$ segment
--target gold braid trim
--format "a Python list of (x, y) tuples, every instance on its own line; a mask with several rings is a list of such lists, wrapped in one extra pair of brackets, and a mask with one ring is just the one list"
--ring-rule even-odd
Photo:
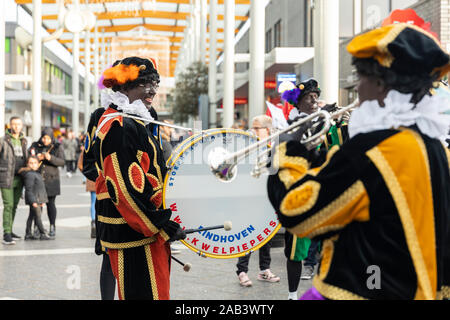
[(287, 150), (287, 143), (285, 142), (276, 147), (276, 149), (274, 163), (274, 167), (277, 169), (282, 169), (286, 167), (286, 166), (295, 168), (297, 166), (308, 168), (308, 163), (306, 159), (302, 157), (291, 156), (287, 156), (286, 154)]
[(104, 193), (97, 194), (96, 197), (97, 195), (97, 200), (111, 199), (110, 198), (110, 196), (108, 192), (104, 192)]
[(129, 242), (115, 243), (108, 242), (101, 240), (100, 241), (102, 246), (106, 248), (113, 249), (126, 249), (143, 246), (148, 244), (153, 243), (156, 241), (156, 237), (149, 237), (151, 238), (146, 238), (141, 240)]
[(121, 296), (122, 300), (125, 300), (125, 296), (124, 279), (124, 254), (123, 250), (118, 250), (118, 282), (119, 282), (118, 286), (121, 293)]
[[(303, 235), (311, 230), (313, 230), (315, 226), (318, 226), (323, 224), (337, 214), (346, 206), (357, 198), (365, 194), (366, 193), (365, 188), (362, 182), (358, 180), (351, 186), (340, 196), (324, 208), (300, 224), (294, 227), (289, 229), (292, 233), (297, 234), (302, 234)], [(321, 231), (324, 232), (338, 229), (337, 225), (333, 226), (327, 226), (322, 229), (315, 230), (313, 234), (317, 234)]]
[(139, 163), (141, 163), (143, 155), (143, 151), (138, 150), (136, 157), (137, 157)]
[(326, 161), (319, 167), (315, 168), (311, 168), (308, 172), (309, 175), (313, 176), (317, 176), (330, 162), (332, 158), (340, 149), (341, 148), (337, 145), (335, 145), (327, 152), (326, 157)]
[(321, 260), (319, 276), (321, 280), (324, 280), (328, 274), (333, 259), (334, 251), (334, 244), (336, 240), (340, 237), (337, 235), (329, 239), (324, 240), (323, 243), (323, 247), (321, 255)]
[(103, 223), (110, 224), (114, 224), (118, 225), (123, 224), (127, 224), (126, 220), (123, 218), (112, 218), (99, 215), (98, 216), (98, 221)]
[(416, 272), (419, 286), (416, 295), (419, 291), (419, 288), (422, 288), (425, 299), (429, 300), (433, 300), (434, 296), (432, 292), (431, 285), (427, 270), (420, 247), (409, 207), (405, 196), (395, 174), (382, 153), (377, 147), (375, 147), (366, 153), (375, 165), (381, 174), (391, 194), (397, 208), (403, 227), (407, 243)]
[(144, 247), (146, 256), (149, 274), (149, 277), (151, 282), (152, 292), (154, 300), (159, 300), (159, 297), (157, 284), (153, 262), (152, 258), (151, 247), (150, 246), (146, 246)]
[(157, 186), (154, 187), (152, 183), (153, 191), (155, 192), (162, 189), (162, 186), (160, 182), (157, 177), (149, 173), (146, 173), (146, 175), (149, 179), (150, 178), (157, 183)]
[(313, 286), (318, 290), (320, 294), (329, 299), (338, 300), (369, 300), (365, 298), (344, 289), (334, 286), (328, 284), (323, 281), (316, 275), (313, 280)]
[(160, 184), (163, 180), (160, 167), (159, 166), (157, 162), (157, 151), (155, 146), (149, 137), (149, 142), (152, 147), (154, 152), (153, 157), (153, 164), (156, 169), (158, 177), (158, 180)]
[[(135, 162), (134, 162), (129, 166), (128, 170), (128, 174), (130, 182), (133, 187), (137, 192), (142, 193), (143, 193), (145, 185), (145, 178), (144, 173), (141, 167)], [(136, 184), (134, 179), (135, 175), (133, 175), (133, 168), (137, 168), (137, 169), (139, 173), (139, 177), (138, 177), (141, 181), (140, 180), (141, 185), (140, 187)]]
[(378, 62), (383, 66), (389, 68), (390, 68), (393, 62), (394, 62), (394, 58), (392, 54), (390, 53), (388, 49), (388, 45), (397, 38), (402, 31), (406, 28), (406, 25), (399, 25), (393, 27), (382, 40), (381, 39), (377, 45), (377, 49), (379, 50), (379, 53), (375, 53), (375, 57)]
[(128, 192), (123, 178), (122, 176), (120, 167), (116, 153), (111, 154), (111, 158), (113, 165), (114, 171), (116, 175), (119, 185), (121, 191), (126, 199), (128, 203), (141, 220), (143, 221), (145, 225), (151, 232), (156, 233), (159, 231), (151, 222), (149, 219), (136, 204)]
[(450, 151), (447, 147), (443, 145), (443, 147), (445, 150), (445, 152), (446, 154), (449, 167), (450, 170)]
[(442, 295), (442, 299), (450, 299), (450, 286), (442, 286), (441, 289)]
[[(117, 187), (113, 179), (108, 176), (105, 178), (106, 182), (108, 182), (108, 180), (111, 184), (114, 190), (115, 196), (116, 201), (113, 201), (111, 197), (111, 201), (115, 204), (114, 205), (118, 206), (119, 204), (119, 195)], [(108, 191), (108, 195), (110, 196), (109, 193), (109, 189)], [(107, 187), (107, 183), (106, 184)]]
[(321, 186), (319, 182), (313, 181), (308, 181), (300, 186), (292, 190), (285, 196), (280, 205), (280, 209), (283, 214), (287, 216), (295, 216), (300, 215), (306, 212), (312, 208), (315, 204), (317, 200), (320, 190)]

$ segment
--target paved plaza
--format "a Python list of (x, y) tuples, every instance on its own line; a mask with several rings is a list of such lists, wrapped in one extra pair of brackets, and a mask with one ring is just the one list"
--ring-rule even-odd
[[(70, 179), (65, 176), (65, 171), (61, 170), (62, 194), (56, 200), (58, 211), (56, 226), (56, 239), (52, 241), (16, 241), (16, 245), (7, 246), (0, 243), (0, 299), (51, 300), (100, 300), (99, 275), (102, 259), (93, 252), (94, 239), (90, 239), (90, 198), (82, 182), (82, 177), (79, 172)], [(191, 272), (184, 272), (181, 266), (173, 261), (171, 273), (171, 299), (176, 300), (287, 300), (288, 290), (285, 259), (282, 248), (272, 248), (271, 253), (272, 259), (271, 270), (282, 279), (279, 283), (270, 283), (258, 281), (256, 277), (259, 270), (257, 252), (251, 257), (249, 267), (249, 276), (253, 283), (253, 287), (245, 288), (240, 286), (235, 272), (237, 259), (217, 259), (200, 257), (179, 242), (173, 245), (181, 250), (175, 257), (182, 261), (192, 263)], [(25, 223), (28, 216), (28, 206), (21, 200), (16, 216), (13, 231), (23, 237), (25, 232)], [(311, 281), (300, 280), (299, 295), (311, 287)], [(48, 218), (44, 209), (44, 224), (48, 229)]]

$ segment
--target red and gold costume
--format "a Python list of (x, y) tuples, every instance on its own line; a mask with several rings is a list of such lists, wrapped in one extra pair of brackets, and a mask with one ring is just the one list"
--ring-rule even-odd
[[(167, 241), (178, 226), (170, 220), (171, 209), (162, 209), (162, 193), (163, 179), (166, 169), (158, 140), (141, 121), (119, 115), (106, 120), (97, 134), (97, 140), (94, 145), (99, 176), (96, 181), (96, 191), (99, 203), (98, 221), (100, 225), (100, 244), (108, 250), (113, 271), (118, 283), (120, 299), (146, 298), (153, 299), (169, 299), (170, 247)], [(101, 124), (109, 114), (118, 112), (112, 104), (99, 120)]]

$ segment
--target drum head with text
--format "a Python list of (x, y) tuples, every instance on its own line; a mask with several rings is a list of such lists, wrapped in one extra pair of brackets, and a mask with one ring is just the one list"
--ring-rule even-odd
[(255, 153), (238, 164), (236, 177), (231, 182), (223, 182), (214, 176), (208, 163), (208, 156), (210, 151), (218, 147), (224, 148), (230, 152), (236, 152), (258, 141), (254, 136), (241, 130), (221, 129), (207, 131), (198, 135), (183, 146), (182, 150), (177, 150), (171, 159), (171, 167), (166, 176), (164, 186), (164, 208), (172, 208), (172, 220), (177, 221), (184, 229), (194, 229), (220, 225), (230, 221), (233, 228), (227, 232), (223, 229), (206, 231), (189, 234), (183, 242), (187, 247), (203, 256), (218, 258), (232, 258), (242, 256), (261, 247), (273, 237), (280, 227), (277, 217), (267, 195), (267, 176), (263, 175), (259, 178), (252, 177), (250, 173), (257, 161)]

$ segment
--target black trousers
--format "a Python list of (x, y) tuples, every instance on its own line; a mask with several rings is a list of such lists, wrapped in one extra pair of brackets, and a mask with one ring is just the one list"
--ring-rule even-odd
[(318, 257), (320, 241), (312, 240), (311, 239), (311, 244), (308, 251), (308, 255), (305, 260), (304, 263), (305, 266), (309, 266), (314, 268), (315, 266), (318, 262), (317, 255)]
[(106, 254), (102, 254), (103, 259), (100, 274), (100, 282), (101, 300), (114, 300), (115, 292), (115, 285), (116, 281), (111, 267), (109, 256)]
[(50, 196), (48, 197), (47, 208), (47, 212), (50, 225), (55, 225), (56, 218), (57, 212), (55, 202), (56, 196)]
[(76, 161), (74, 160), (68, 160), (64, 161), (66, 162), (66, 171), (69, 172), (74, 173), (76, 170)]
[(39, 230), (41, 234), (45, 233), (41, 217), (42, 211), (40, 206), (36, 207), (36, 208), (31, 205), (30, 206), (29, 215), (26, 224), (26, 233), (27, 235), (32, 233), (31, 229), (33, 221), (35, 222), (35, 227), (36, 225)]
[[(271, 245), (271, 241), (269, 241), (269, 242), (259, 249), (259, 266), (261, 271), (265, 270), (270, 268), (271, 260), (270, 251)], [(242, 272), (248, 273), (248, 266), (251, 254), (248, 254), (248, 255), (241, 257), (238, 258), (237, 267), (237, 275), (238, 275)]]

